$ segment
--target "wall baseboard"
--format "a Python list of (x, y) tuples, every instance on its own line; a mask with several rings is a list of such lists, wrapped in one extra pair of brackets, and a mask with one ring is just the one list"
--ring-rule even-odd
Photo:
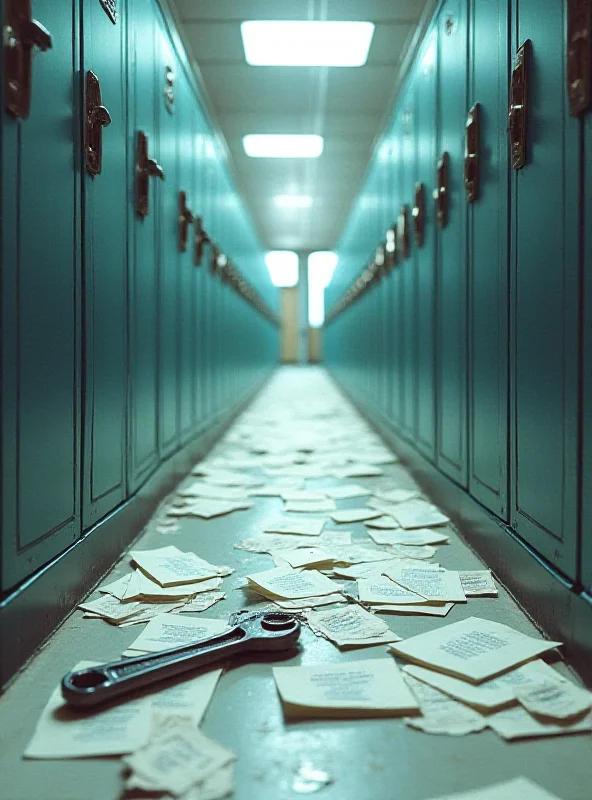
[(21, 584), (0, 599), (0, 689), (7, 685), (84, 598), (94, 589), (129, 545), (136, 539), (162, 500), (187, 473), (193, 464), (207, 453), (268, 380), (267, 375), (233, 408), (162, 463), (158, 469), (138, 490), (134, 495), (85, 533), (83, 537)]
[(520, 605), (545, 634), (551, 638), (564, 642), (562, 652), (566, 660), (579, 674), (588, 685), (592, 685), (592, 598), (558, 573), (500, 520), (479, 503), (464, 489), (445, 476), (407, 441), (397, 435), (387, 420), (374, 409), (370, 410), (329, 372), (338, 387), (369, 423), (392, 448), (417, 481), (437, 504), (448, 514), (467, 543), (487, 564)]

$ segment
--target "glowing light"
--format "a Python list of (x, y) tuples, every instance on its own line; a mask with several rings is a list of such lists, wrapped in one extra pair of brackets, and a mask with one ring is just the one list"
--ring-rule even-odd
[(259, 158), (319, 158), (324, 148), (324, 137), (313, 134), (250, 134), (243, 137), (243, 145), (245, 153), (250, 157)]
[(329, 285), (333, 276), (338, 260), (336, 253), (329, 251), (318, 251), (310, 254), (308, 260), (308, 315), (310, 327), (322, 327), (325, 318), (324, 299), (325, 288)]
[(348, 21), (335, 22), (323, 21), (249, 21), (241, 23), (241, 32), (247, 64), (257, 66), (289, 66), (360, 67), (366, 63), (375, 27), (373, 23)]
[(299, 261), (297, 253), (293, 251), (283, 250), (285, 251), (269, 251), (266, 255), (265, 260), (273, 285), (282, 288), (289, 288), (297, 285), (298, 281)]

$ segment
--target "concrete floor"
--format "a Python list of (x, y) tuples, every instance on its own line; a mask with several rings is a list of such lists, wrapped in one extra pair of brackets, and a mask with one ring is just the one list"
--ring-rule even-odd
[[(279, 800), (298, 796), (292, 788), (293, 776), (304, 760), (330, 773), (334, 781), (317, 794), (327, 800), (420, 800), (475, 788), (520, 775), (529, 777), (564, 800), (587, 800), (592, 797), (592, 749), (589, 735), (506, 743), (490, 730), (464, 737), (432, 736), (410, 729), (397, 719), (298, 722), (285, 723), (268, 662), (235, 665), (222, 676), (203, 724), (204, 733), (237, 753), (235, 796), (239, 800)], [(121, 763), (114, 758), (61, 761), (24, 761), (21, 756), (50, 694), (63, 675), (79, 660), (107, 661), (116, 659), (139, 634), (141, 626), (118, 629), (100, 620), (82, 619), (82, 611), (76, 611), (0, 699), (0, 799), (5, 800), (111, 800), (122, 795)], [(193, 550), (211, 563), (234, 566), (236, 572), (223, 583), (228, 598), (205, 612), (205, 616), (223, 618), (244, 605), (243, 593), (235, 588), (243, 575), (273, 567), (270, 557), (232, 549), (235, 540), (260, 533), (262, 520), (282, 508), (279, 498), (258, 498), (253, 508), (209, 521), (187, 518), (181, 520), (181, 532), (170, 535), (158, 534), (151, 522), (141, 542), (142, 549), (173, 544), (183, 550)], [(454, 607), (445, 619), (381, 615), (404, 638), (472, 615), (483, 616), (509, 625), (532, 636), (537, 630), (501, 586), (499, 599), (479, 598)], [(297, 664), (388, 657), (382, 646), (343, 653), (304, 627), (300, 653), (285, 664)], [(326, 380), (320, 371), (285, 369), (255, 402), (264, 410), (269, 394), (285, 392), (288, 408), (291, 386), (317, 391)], [(439, 548), (435, 559), (447, 568), (481, 569), (481, 562), (453, 531), (450, 544)], [(411, 488), (414, 482), (400, 465), (384, 466), (385, 477), (348, 480), (386, 487), (389, 478)], [(356, 539), (366, 538), (363, 524), (341, 526), (353, 531)], [(308, 489), (339, 483), (336, 479), (307, 481)], [(112, 579), (129, 571), (127, 558), (114, 567)], [(361, 498), (338, 502), (338, 508), (364, 506)]]

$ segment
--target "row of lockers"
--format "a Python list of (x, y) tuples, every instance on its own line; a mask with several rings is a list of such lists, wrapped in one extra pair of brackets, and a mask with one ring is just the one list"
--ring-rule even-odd
[(530, 0), (444, 0), (438, 6), (402, 90), (396, 109), (379, 145), (339, 246), (341, 277), (329, 290), (325, 359), (337, 377), (367, 407), (517, 534), (569, 580), (592, 587), (592, 420), (591, 351), (592, 116), (588, 109), (591, 92), (591, 3)]
[(2, 367), (2, 483), (1, 590), (7, 590), (53, 558), (140, 488), (161, 462), (228, 413), (253, 388), (277, 359), (277, 332), (262, 248), (232, 183), (222, 149), (210, 125), (176, 33), (154, 0), (0, 0), (5, 36), (1, 113)]

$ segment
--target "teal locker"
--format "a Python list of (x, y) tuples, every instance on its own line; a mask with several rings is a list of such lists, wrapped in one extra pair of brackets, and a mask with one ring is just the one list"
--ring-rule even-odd
[[(80, 265), (80, 163), (81, 145), (78, 127), (78, 89), (74, 77), (78, 71), (79, 43), (76, 4), (34, 0), (31, 15), (47, 30), (37, 27), (38, 47), (32, 56), (30, 109), (23, 100), (25, 90), (7, 95), (7, 82), (2, 81), (2, 187), (0, 292), (2, 305), (1, 357), (2, 361), (1, 411), (3, 476), (1, 503), (1, 589), (8, 589), (31, 574), (79, 537), (80, 533)], [(27, 0), (4, 1), (4, 15), (29, 11)], [(12, 72), (9, 81), (18, 85), (19, 72)]]
[(437, 17), (439, 43), (438, 80), (439, 118), (438, 159), (443, 158), (445, 162), (439, 172), (438, 190), (443, 193), (442, 207), (444, 224), (438, 228), (436, 336), (438, 344), (437, 360), (438, 376), (437, 426), (438, 430), (437, 462), (440, 469), (463, 486), (467, 486), (467, 312), (466, 245), (466, 203), (462, 184), (466, 109), (466, 89), (468, 32), (466, 0), (445, 0)]
[(584, 198), (583, 275), (584, 309), (582, 376), (583, 380), (583, 419), (582, 440), (583, 444), (582, 477), (581, 552), (580, 556), (581, 572), (581, 581), (588, 591), (592, 591), (592, 109), (589, 109), (584, 118)]
[(413, 268), (413, 249), (411, 229), (411, 210), (413, 206), (415, 182), (416, 147), (415, 108), (415, 87), (412, 83), (404, 95), (401, 105), (402, 113), (402, 157), (401, 180), (401, 205), (399, 209), (399, 240), (401, 244), (401, 274), (402, 358), (402, 379), (403, 397), (401, 432), (412, 441), (416, 435), (417, 398), (416, 394), (417, 362), (417, 339), (416, 335), (417, 315), (417, 303), (416, 274)]
[(508, 100), (508, 0), (491, 0), (486, 3), (473, 2), (471, 6), (469, 90), (465, 128), (465, 160), (464, 165), (465, 201), (468, 205), (469, 301), (469, 492), (490, 510), (505, 520), (509, 519), (508, 498), (508, 338), (508, 149), (506, 132)]
[(391, 390), (390, 415), (395, 427), (398, 431), (402, 428), (404, 395), (403, 372), (403, 299), (402, 284), (403, 280), (401, 243), (396, 233), (399, 211), (403, 203), (402, 183), (403, 179), (403, 146), (402, 142), (403, 126), (401, 114), (397, 113), (393, 127), (393, 144), (391, 152), (390, 177), (390, 201), (389, 205), (391, 217), (390, 223), (394, 231), (395, 253), (395, 260), (393, 264), (390, 279), (392, 287), (391, 318), (390, 335), (391, 339), (388, 372), (390, 376)]
[(155, 87), (158, 128), (158, 157), (167, 179), (159, 189), (155, 211), (158, 222), (158, 247), (159, 261), (158, 284), (159, 347), (158, 356), (158, 387), (159, 451), (161, 460), (171, 454), (179, 445), (178, 399), (179, 395), (179, 319), (179, 285), (180, 257), (178, 245), (178, 194), (180, 189), (178, 163), (178, 145), (180, 137), (180, 105), (183, 101), (183, 92), (180, 88), (180, 68), (165, 26), (159, 18), (157, 29), (156, 83)]
[(205, 380), (206, 358), (204, 322), (205, 316), (205, 294), (207, 278), (207, 248), (204, 243), (203, 238), (207, 223), (206, 214), (206, 197), (208, 189), (207, 176), (207, 155), (206, 151), (207, 125), (200, 106), (194, 105), (194, 157), (193, 170), (195, 185), (194, 206), (195, 220), (192, 233), (193, 292), (195, 307), (193, 338), (195, 345), (195, 355), (193, 379), (193, 418), (196, 431), (203, 425), (206, 413), (205, 392)]
[(512, 528), (570, 579), (576, 576), (577, 549), (578, 387), (578, 214), (579, 122), (568, 114), (566, 84), (566, 25), (564, 4), (521, 0), (512, 29), (512, 53), (516, 53), (512, 72), (510, 133), (513, 174), (513, 246), (511, 266), (511, 372), (512, 456), (511, 460)]
[[(130, 193), (130, 270), (128, 311), (129, 316), (130, 388), (129, 451), (128, 474), (131, 491), (137, 489), (159, 463), (158, 430), (158, 360), (159, 340), (158, 329), (159, 313), (158, 290), (158, 207), (159, 173), (165, 180), (170, 179), (164, 172), (158, 172), (156, 158), (158, 146), (157, 109), (164, 88), (162, 71), (158, 69), (156, 28), (159, 12), (154, 1), (129, 0), (128, 15), (133, 22), (130, 26), (130, 106), (128, 144), (130, 153), (128, 175), (134, 186), (134, 191)], [(142, 156), (142, 142), (146, 145), (147, 162)]]
[(435, 460), (436, 433), (435, 306), (436, 295), (435, 276), (435, 259), (436, 237), (435, 214), (431, 197), (434, 184), (436, 153), (436, 73), (438, 42), (437, 30), (433, 29), (428, 34), (418, 56), (418, 62), (415, 70), (416, 106), (415, 136), (416, 140), (416, 162), (414, 178), (413, 222), (415, 243), (413, 251), (413, 269), (416, 274), (417, 297), (416, 338), (417, 362), (416, 414), (415, 442), (419, 450), (431, 461)]
[(126, 317), (127, 265), (127, 196), (129, 183), (126, 156), (126, 56), (125, 49), (127, 20), (125, 2), (118, 3), (115, 23), (98, 2), (83, 0), (83, 71), (85, 115), (85, 162), (83, 171), (84, 249), (85, 376), (83, 510), (83, 524), (86, 529), (116, 507), (126, 497), (127, 322)]

